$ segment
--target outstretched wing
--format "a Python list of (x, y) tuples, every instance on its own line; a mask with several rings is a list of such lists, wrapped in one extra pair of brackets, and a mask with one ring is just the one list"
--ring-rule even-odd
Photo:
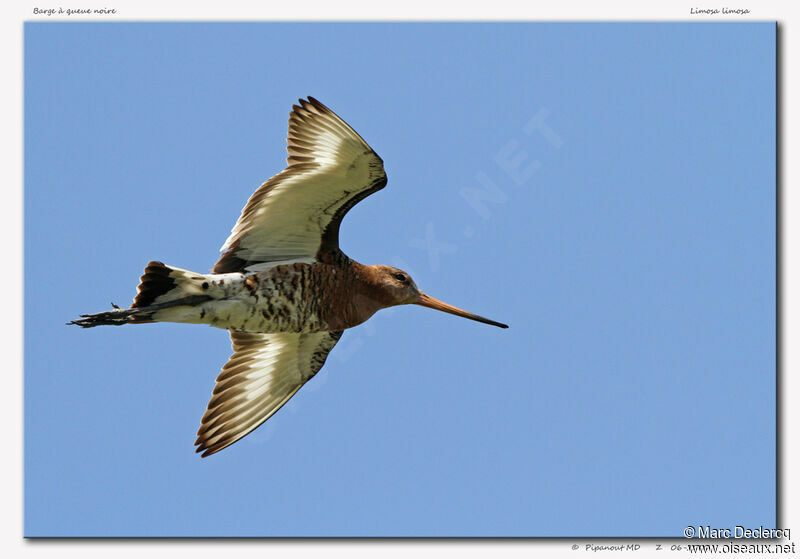
[(307, 334), (285, 333), (272, 334), (232, 332), (231, 336), (234, 353), (225, 365), (217, 379), (213, 394), (203, 418), (195, 444), (204, 457), (217, 452), (237, 441), (255, 429), (270, 417), (282, 406), (310, 379), (321, 369), (330, 351), (342, 335), (342, 331), (313, 333)]
[(340, 222), (347, 211), (362, 199), (385, 186), (387, 181), (382, 160), (350, 126), (316, 99), (310, 96), (308, 101), (300, 100), (300, 106), (294, 105), (289, 120), (287, 168), (261, 185), (251, 197), (221, 250), (225, 252), (213, 268), (214, 273), (263, 270), (277, 262), (315, 261), (320, 251), (338, 251), (338, 235)]

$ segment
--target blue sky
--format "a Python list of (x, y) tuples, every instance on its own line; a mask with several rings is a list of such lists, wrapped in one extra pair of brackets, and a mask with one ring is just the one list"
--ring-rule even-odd
[[(25, 534), (29, 536), (679, 536), (688, 524), (770, 526), (775, 524), (775, 123), (774, 24), (145, 24), (25, 24)], [(342, 226), (341, 247), (356, 261), (403, 266), (430, 295), (510, 325), (505, 331), (414, 306), (384, 311), (343, 336), (322, 371), (263, 427), (218, 455), (202, 460), (193, 453), (194, 436), (219, 369), (231, 353), (227, 333), (201, 326), (163, 324), (83, 330), (63, 324), (81, 314), (129, 304), (145, 263), (152, 259), (201, 272), (209, 270), (249, 194), (285, 165), (286, 122), (291, 103), (310, 93), (347, 120), (384, 159), (390, 184), (351, 211)]]

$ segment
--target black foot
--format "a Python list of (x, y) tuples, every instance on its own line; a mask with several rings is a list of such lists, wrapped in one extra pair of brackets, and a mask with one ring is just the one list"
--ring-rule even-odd
[(135, 313), (141, 312), (141, 309), (121, 309), (114, 304), (114, 310), (87, 315), (81, 315), (81, 318), (67, 323), (69, 325), (77, 325), (86, 328), (105, 325), (122, 325), (131, 323), (130, 316)]

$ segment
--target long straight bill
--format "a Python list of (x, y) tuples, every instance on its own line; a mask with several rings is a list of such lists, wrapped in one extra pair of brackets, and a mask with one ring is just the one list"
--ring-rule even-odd
[(502, 328), (508, 328), (508, 325), (494, 321), (484, 317), (471, 313), (448, 304), (422, 293), (421, 293), (415, 304), (423, 306), (480, 322)]

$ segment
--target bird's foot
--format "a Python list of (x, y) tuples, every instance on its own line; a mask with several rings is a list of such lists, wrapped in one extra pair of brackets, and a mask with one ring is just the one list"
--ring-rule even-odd
[(101, 312), (95, 314), (81, 315), (81, 318), (72, 321), (67, 323), (69, 325), (76, 325), (87, 328), (104, 325), (123, 325), (131, 322), (130, 316), (142, 310), (137, 308), (127, 309), (122, 309), (112, 303), (114, 310)]

